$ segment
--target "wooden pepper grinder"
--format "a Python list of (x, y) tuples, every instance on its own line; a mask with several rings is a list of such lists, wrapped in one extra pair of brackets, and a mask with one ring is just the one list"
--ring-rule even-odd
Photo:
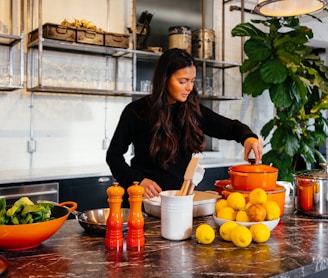
[(123, 241), (124, 241), (122, 228), (123, 222), (121, 211), (122, 197), (124, 193), (124, 189), (115, 181), (112, 186), (108, 187), (106, 192), (108, 196), (108, 202), (110, 209), (109, 215), (106, 223), (107, 227), (105, 241), (105, 246), (111, 249), (118, 249), (123, 248)]
[(128, 189), (130, 208), (130, 213), (128, 219), (128, 228), (127, 243), (127, 247), (135, 247), (139, 248), (143, 246), (145, 241), (144, 238), (144, 219), (142, 211), (142, 199), (144, 192), (144, 188), (137, 183), (139, 182), (134, 182)]

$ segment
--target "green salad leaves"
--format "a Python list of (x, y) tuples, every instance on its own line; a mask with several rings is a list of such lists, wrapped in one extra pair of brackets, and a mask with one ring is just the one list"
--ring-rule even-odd
[(29, 224), (33, 223), (42, 222), (53, 219), (51, 216), (51, 209), (55, 206), (51, 203), (46, 203), (48, 202), (38, 204), (34, 204), (28, 197), (22, 197), (13, 204), (13, 206), (7, 209), (6, 206), (6, 198), (0, 198), (0, 225), (8, 225), (25, 224)]

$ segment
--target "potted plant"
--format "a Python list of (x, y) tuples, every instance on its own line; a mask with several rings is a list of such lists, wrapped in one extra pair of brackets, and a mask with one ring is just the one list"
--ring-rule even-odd
[[(294, 173), (300, 160), (304, 161), (306, 169), (310, 169), (317, 160), (321, 162), (325, 161), (325, 157), (319, 152), (318, 147), (324, 143), (328, 135), (328, 121), (322, 111), (328, 108), (328, 69), (318, 55), (314, 53), (313, 48), (306, 45), (313, 36), (312, 29), (301, 25), (298, 17), (289, 17), (287, 18), (272, 18), (264, 20), (253, 20), (249, 23), (238, 24), (231, 32), (232, 36), (248, 37), (244, 44), (244, 51), (247, 56), (240, 67), (240, 71), (246, 74), (242, 86), (243, 93), (256, 97), (267, 91), (276, 111), (275, 116), (263, 126), (260, 132), (264, 139), (269, 138), (271, 149), (263, 155), (263, 163), (273, 165), (279, 169), (278, 179), (292, 182)], [(254, 24), (260, 24), (261, 28), (257, 28)]]

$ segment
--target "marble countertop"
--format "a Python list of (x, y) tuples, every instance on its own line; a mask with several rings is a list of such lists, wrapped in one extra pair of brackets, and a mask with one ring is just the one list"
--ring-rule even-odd
[(145, 217), (144, 233), (145, 237), (145, 246), (140, 250), (132, 250), (125, 248), (120, 252), (106, 249), (104, 242), (104, 236), (97, 236), (86, 234), (76, 220), (67, 220), (60, 230), (51, 238), (44, 242), (41, 246), (31, 250), (12, 252), (0, 251), (0, 255), (8, 258), (9, 264), (6, 277), (113, 277), (135, 278), (144, 277), (268, 277), (303, 277), (328, 268), (328, 241), (326, 240), (328, 232), (328, 219), (312, 219), (294, 213), (290, 199), (286, 204), (285, 212), (278, 225), (272, 232), (270, 238), (266, 243), (260, 244), (253, 243), (247, 248), (237, 248), (230, 242), (226, 242), (221, 239), (216, 226), (216, 238), (211, 245), (201, 245), (196, 242), (194, 234), (196, 227), (201, 223), (208, 223), (214, 227), (215, 225), (211, 215), (194, 219), (192, 238), (184, 241), (171, 241), (163, 239), (160, 234), (160, 219), (149, 216)]

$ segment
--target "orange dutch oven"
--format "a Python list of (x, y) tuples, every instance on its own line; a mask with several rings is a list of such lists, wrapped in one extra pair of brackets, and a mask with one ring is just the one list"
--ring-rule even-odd
[(267, 191), (274, 190), (277, 184), (276, 184), (278, 176), (278, 169), (274, 167), (268, 165), (260, 164), (244, 164), (242, 165), (238, 165), (230, 167), (228, 172), (230, 176), (231, 182), (234, 189), (239, 190), (244, 190), (248, 191), (252, 190), (256, 188), (261, 188)]
[[(283, 186), (275, 185), (277, 186), (273, 189), (275, 190), (266, 191), (268, 199), (269, 200), (274, 201), (279, 205), (280, 209), (280, 216), (282, 216), (284, 212), (286, 190)], [(234, 189), (231, 185), (226, 185), (223, 190), (222, 194), (226, 200), (231, 193), (236, 192), (238, 192), (242, 194), (245, 198), (247, 203), (249, 200), (249, 195), (250, 191), (238, 190)]]

